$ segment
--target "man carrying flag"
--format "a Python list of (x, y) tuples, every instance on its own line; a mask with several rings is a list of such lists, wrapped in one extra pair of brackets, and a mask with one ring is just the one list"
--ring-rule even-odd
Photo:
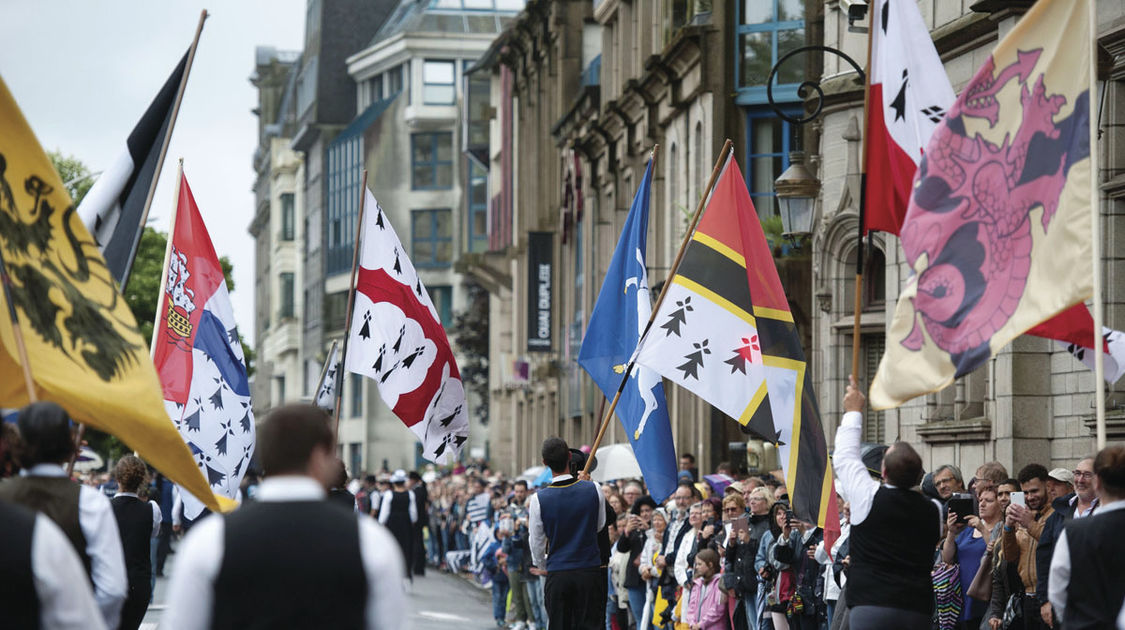
[(956, 378), (973, 371), (1014, 338), (1093, 295), (1091, 241), (1092, 176), (1090, 1), (1040, 0), (999, 44), (963, 91), (931, 139), (918, 170), (901, 237), (904, 254), (914, 273), (901, 293), (883, 357), (870, 391), (872, 407), (879, 410), (896, 406), (913, 397), (945, 387)]
[(365, 189), (364, 213), (357, 286), (344, 362), (348, 371), (374, 379), (385, 402), (422, 443), (424, 458), (440, 464), (456, 461), (468, 434), (468, 415), (464, 389), (452, 351), (436, 310), (402, 244), (382, 209), (371, 193)]
[[(160, 317), (153, 335), (153, 359), (161, 380), (167, 412), (189, 448), (210, 486), (226, 497), (235, 498), (254, 451), (255, 427), (243, 353), (222, 269), (187, 181), (181, 172), (178, 201), (168, 245), (166, 277), (159, 306)], [(184, 516), (190, 519), (196, 519), (205, 507), (190, 492), (184, 494)]]
[(762, 228), (736, 161), (729, 156), (704, 212), (690, 240), (648, 334), (641, 341), (636, 361), (695, 393), (755, 433), (777, 444), (793, 506), (799, 519), (825, 527), (828, 546), (839, 531), (827, 448), (814, 392), (793, 319)]
[(623, 385), (624, 371), (649, 320), (652, 308), (645, 261), (651, 180), (653, 164), (651, 158), (635, 196), (592, 314), (577, 360), (590, 375), (606, 397), (612, 399), (621, 387), (621, 396), (616, 409), (652, 496), (659, 503), (675, 492), (677, 481), (677, 464), (662, 381), (658, 373), (647, 367), (635, 365)]
[[(133, 317), (94, 242), (76, 214), (64, 187), (4, 83), (0, 80), (0, 260), (5, 264), (12, 286), (4, 294), (0, 322), (0, 407), (21, 408), (36, 398), (55, 401), (75, 420), (116, 436), (148, 462), (215, 510), (233, 507), (233, 502), (224, 502), (214, 496), (161, 405), (159, 382)], [(22, 361), (17, 333), (21, 332), (28, 362)], [(33, 393), (25, 385), (25, 373), (31, 377)]]

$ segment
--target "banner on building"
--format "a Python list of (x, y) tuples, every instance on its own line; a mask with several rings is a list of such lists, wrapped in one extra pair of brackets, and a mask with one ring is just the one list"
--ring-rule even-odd
[(554, 292), (553, 277), (553, 250), (554, 234), (550, 232), (528, 232), (528, 281), (527, 285), (528, 305), (527, 335), (528, 339), (527, 348), (529, 352), (549, 352), (552, 348), (552, 309)]

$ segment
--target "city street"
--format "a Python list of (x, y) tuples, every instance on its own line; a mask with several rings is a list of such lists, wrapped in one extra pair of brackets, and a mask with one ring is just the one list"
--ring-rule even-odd
[[(428, 570), (425, 577), (416, 578), (409, 592), (411, 628), (415, 630), (432, 630), (450, 628), (473, 630), (485, 630), (496, 627), (491, 614), (491, 592), (473, 585), (465, 580), (440, 571)], [(141, 626), (141, 630), (158, 630), (165, 607), (168, 578), (157, 578), (154, 599)], [(168, 576), (173, 572), (176, 555), (169, 555), (165, 569)]]

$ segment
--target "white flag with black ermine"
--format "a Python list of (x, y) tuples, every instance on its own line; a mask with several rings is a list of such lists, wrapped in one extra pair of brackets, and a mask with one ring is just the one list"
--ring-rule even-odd
[(315, 405), (330, 413), (334, 411), (337, 387), (337, 378), (339, 369), (338, 342), (334, 340), (323, 370), (321, 379), (314, 402)]
[(345, 365), (347, 371), (374, 379), (384, 401), (423, 444), (423, 457), (440, 464), (455, 461), (468, 437), (468, 413), (463, 386), (451, 348), (438, 314), (402, 244), (371, 191), (365, 190), (363, 228), (357, 283)]

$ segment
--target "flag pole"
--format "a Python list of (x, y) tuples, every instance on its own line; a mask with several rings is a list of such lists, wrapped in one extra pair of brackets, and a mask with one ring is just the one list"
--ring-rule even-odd
[[(652, 309), (644, 332), (638, 340), (638, 347), (650, 328), (681, 262), (715, 184), (726, 163), (733, 146), (732, 140), (726, 139), (699, 203), (682, 241), (677, 255)], [(603, 417), (597, 434), (582, 472), (587, 474), (609, 424), (635, 363), (635, 352), (624, 372), (617, 391)], [(659, 145), (653, 147), (653, 160)]]
[[(1091, 165), (1090, 185), (1093, 273), (1093, 301), (1095, 373), (1096, 446), (1099, 451), (1105, 448), (1107, 440), (1105, 410), (1104, 343), (1103, 336), (1104, 304), (1102, 292), (1102, 255), (1100, 203), (1100, 197), (1098, 189), (1098, 152), (1096, 123), (1089, 125), (1089, 141)], [(1096, 24), (1096, 0), (1091, 0), (1088, 9), (1088, 23), (1090, 42), (1089, 87), (1090, 121), (1097, 121), (1094, 109), (1094, 97), (1097, 93), (1097, 77), (1098, 43)]]
[(864, 92), (863, 123), (861, 139), (861, 166), (858, 217), (859, 221), (856, 256), (856, 273), (854, 289), (854, 313), (851, 373), (860, 383), (859, 366), (859, 359), (861, 344), (861, 323), (863, 286), (864, 246), (866, 203), (869, 116), (872, 44), (875, 16), (869, 13), (867, 52), (867, 59), (864, 75)]
[[(346, 365), (346, 356), (352, 323), (359, 253), (361, 245), (362, 230), (365, 211), (365, 197), (368, 172), (364, 168), (359, 195), (358, 215), (354, 237), (353, 257), (347, 303), (345, 331), (341, 348), (340, 361), (341, 366)], [(341, 370), (340, 379), (337, 385), (333, 412), (334, 416), (334, 441), (338, 440), (338, 434), (343, 385), (345, 380), (344, 375), (344, 370)]]
[(158, 292), (152, 335), (150, 341), (150, 358), (154, 358), (155, 352), (163, 311), (162, 307), (165, 301), (164, 295), (166, 290), (171, 254), (173, 246), (178, 210), (180, 189), (182, 184), (183, 172), (183, 157), (178, 160), (177, 176), (174, 191), (174, 200), (171, 211), (169, 227)]
[(12, 326), (14, 338), (24, 378), (25, 385), (28, 395), (29, 403), (38, 402), (26, 347), (12, 294), (11, 281), (3, 256), (3, 248), (0, 246), (0, 281), (3, 285), (4, 298), (7, 304)]
[[(146, 198), (141, 217), (140, 224), (142, 230), (146, 224), (170, 141), (184, 94), (204, 23), (208, 16), (208, 12), (204, 8), (201, 12), (195, 35), (189, 49), (188, 55), (183, 75), (181, 79), (168, 123), (168, 128), (164, 136), (152, 180)], [(123, 292), (127, 284), (139, 247), (139, 240), (134, 249), (120, 286)]]

